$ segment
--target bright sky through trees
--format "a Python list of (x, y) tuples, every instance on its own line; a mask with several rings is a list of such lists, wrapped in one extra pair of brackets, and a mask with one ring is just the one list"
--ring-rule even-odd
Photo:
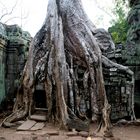
[[(14, 6), (17, 1), (17, 4), (14, 11), (13, 11), (12, 15), (8, 16), (5, 16), (2, 21), (4, 22), (11, 18), (11, 17), (15, 17), (13, 19), (8, 21), (7, 23), (10, 24), (19, 24), (17, 25), (22, 26), (23, 29), (29, 31), (33, 37), (35, 34), (40, 28), (46, 16), (47, 6), (48, 0), (3, 0), (5, 1), (0, 0), (0, 13), (2, 14), (6, 12), (6, 8), (9, 10)], [(110, 12), (112, 10), (110, 10), (113, 5), (113, 0), (101, 0), (103, 1), (95, 0), (82, 0), (84, 7), (89, 17), (97, 27), (101, 27), (107, 29), (107, 28), (110, 24), (110, 20), (114, 17), (113, 16)]]

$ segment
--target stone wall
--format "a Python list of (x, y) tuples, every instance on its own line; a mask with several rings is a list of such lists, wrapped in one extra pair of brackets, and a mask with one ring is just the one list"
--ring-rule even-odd
[(5, 58), (6, 52), (5, 54), (6, 51), (7, 39), (5, 27), (3, 24), (0, 24), (0, 104), (5, 97), (5, 64), (6, 66), (5, 62), (6, 56)]
[(29, 49), (29, 45), (31, 41), (31, 37), (29, 33), (22, 30), (19, 26), (15, 25), (3, 25), (1, 22), (0, 39), (0, 90), (0, 103), (4, 100), (10, 102), (14, 100), (16, 91), (18, 86), (20, 77), (22, 73), (27, 57), (27, 53)]
[[(133, 96), (134, 96), (132, 91), (133, 89), (133, 81), (132, 77), (122, 71), (121, 71), (116, 68), (110, 68), (103, 66), (103, 71), (105, 83), (105, 86), (108, 100), (111, 105), (111, 119), (113, 120), (117, 120), (123, 118), (131, 118), (132, 114), (133, 104), (134, 103)], [(97, 38), (99, 43), (103, 45), (100, 46), (103, 54), (111, 60), (118, 63), (123, 64), (124, 64), (122, 58), (122, 46), (120, 45), (119, 44), (116, 48), (109, 33), (107, 32), (103, 29), (96, 29), (94, 32), (95, 37)]]
[[(130, 119), (132, 115), (132, 110), (134, 106), (133, 107), (134, 102), (133, 97), (134, 97), (133, 90), (133, 80), (131, 76), (127, 74), (122, 71), (121, 71), (116, 68), (111, 68), (109, 69), (104, 67), (104, 75), (106, 91), (109, 103), (110, 103), (112, 107), (111, 110), (111, 119), (113, 120), (117, 120), (123, 118), (128, 118)], [(108, 58), (118, 63), (122, 64), (122, 62), (121, 55), (122, 57), (121, 51), (117, 49), (117, 50), (107, 53)]]
[(126, 65), (130, 66), (130, 67), (135, 73), (135, 78), (136, 80), (140, 80), (140, 0), (129, 0), (131, 9), (128, 15), (128, 22), (130, 27), (127, 34), (127, 38), (125, 50), (123, 52), (123, 59), (126, 60), (125, 63)]
[(29, 45), (30, 41), (31, 38), (27, 32), (21, 31), (23, 30), (16, 25), (10, 25), (12, 26), (7, 26), (6, 31), (7, 29), (7, 34), (9, 41), (7, 46), (6, 59), (6, 93), (7, 93), (11, 96), (6, 96), (12, 98), (13, 98), (15, 97), (14, 92), (15, 94), (18, 87), (19, 80), (23, 70), (25, 64), (26, 56), (27, 58), (26, 53), (28, 50)]
[[(127, 35), (127, 39), (125, 48), (122, 52), (122, 60), (124, 61), (124, 65), (126, 65), (130, 67), (134, 72), (135, 76), (135, 108), (137, 113), (137, 106), (140, 107), (140, 87), (139, 89), (140, 81), (140, 0), (129, 0), (130, 8), (131, 8), (129, 13), (128, 16), (127, 21), (128, 19), (129, 29)], [(139, 116), (140, 118), (140, 113)]]
[(125, 60), (126, 58), (126, 60), (125, 64), (127, 65), (136, 66), (140, 65), (140, 0), (129, 0), (131, 8), (131, 10), (129, 12), (127, 20), (129, 25), (129, 29), (127, 34), (127, 38), (125, 50), (124, 49), (123, 56)]

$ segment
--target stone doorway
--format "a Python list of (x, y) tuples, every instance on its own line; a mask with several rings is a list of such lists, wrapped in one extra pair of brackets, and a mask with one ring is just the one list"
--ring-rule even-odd
[(134, 99), (135, 103), (135, 107), (134, 107), (136, 118), (140, 118), (140, 110), (139, 112), (140, 106), (140, 80), (135, 80), (135, 96), (134, 97), (135, 101)]
[(45, 90), (35, 90), (34, 94), (35, 108), (47, 108), (46, 101), (46, 95)]

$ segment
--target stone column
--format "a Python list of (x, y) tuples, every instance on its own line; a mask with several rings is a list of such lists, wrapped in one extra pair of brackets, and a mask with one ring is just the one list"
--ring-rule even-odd
[(11, 46), (10, 42), (8, 46), (7, 45), (6, 58), (6, 89), (7, 97), (9, 100), (14, 98), (15, 86), (15, 81), (17, 73), (17, 59), (18, 55), (17, 50), (15, 47), (16, 46)]
[(5, 26), (4, 25), (0, 23), (0, 105), (1, 103), (5, 97), (6, 93), (5, 95), (5, 57), (6, 53), (5, 55), (6, 49), (7, 39), (6, 35)]
[(31, 38), (29, 34), (26, 39), (24, 31), (17, 25), (7, 25), (6, 28), (7, 30), (8, 42), (6, 56), (6, 65), (7, 63), (6, 72), (6, 90), (7, 96), (9, 100), (13, 100), (15, 97), (15, 96), (18, 86), (20, 78), (21, 75), (25, 64), (26, 58), (26, 47), (29, 47), (30, 40)]

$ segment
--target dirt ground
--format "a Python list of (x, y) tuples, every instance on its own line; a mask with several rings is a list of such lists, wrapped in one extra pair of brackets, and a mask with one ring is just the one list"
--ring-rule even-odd
[[(16, 128), (0, 128), (0, 140), (140, 140), (140, 126), (129, 125), (129, 126), (124, 125), (116, 126), (113, 127), (113, 132), (115, 139), (111, 138), (112, 139), (108, 139), (96, 138), (92, 136), (90, 137), (88, 137), (88, 133), (86, 132), (76, 132), (78, 131), (72, 132), (68, 132), (63, 130), (59, 130), (58, 127), (55, 127), (50, 124), (46, 124), (46, 125), (42, 130), (34, 131), (16, 131)], [(94, 132), (94, 127), (93, 130)]]
[(120, 140), (140, 140), (140, 126), (135, 126), (131, 125), (129, 126), (115, 126), (113, 129), (114, 136), (120, 138)]

